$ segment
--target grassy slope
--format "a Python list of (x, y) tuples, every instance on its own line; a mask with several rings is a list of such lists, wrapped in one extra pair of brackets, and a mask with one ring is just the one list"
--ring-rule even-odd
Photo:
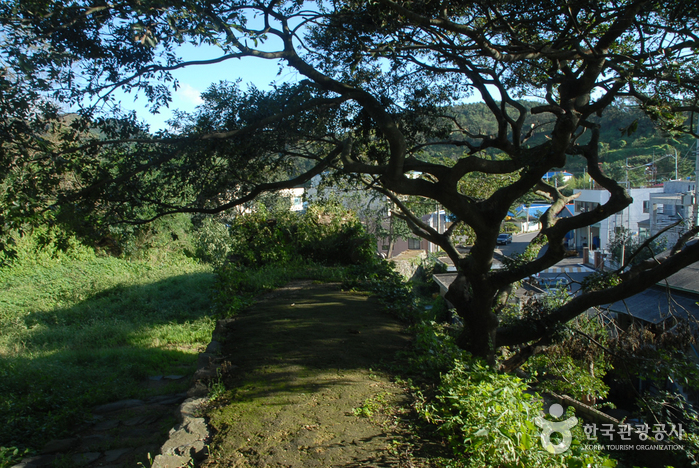
[[(6, 423), (0, 427), (0, 446), (16, 445), (37, 447), (48, 439), (59, 437), (81, 421), (87, 409), (94, 405), (119, 399), (145, 396), (149, 393), (141, 383), (150, 375), (169, 374), (184, 374), (193, 369), (197, 354), (209, 341), (215, 320), (210, 316), (210, 289), (214, 279), (210, 268), (181, 257), (166, 260), (133, 262), (114, 258), (101, 258), (84, 252), (79, 256), (30, 259), (0, 270), (0, 418)], [(173, 387), (160, 389), (159, 392), (183, 391)]]

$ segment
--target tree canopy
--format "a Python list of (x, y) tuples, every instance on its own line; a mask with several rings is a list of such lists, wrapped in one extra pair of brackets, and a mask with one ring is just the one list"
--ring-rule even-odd
[[(3, 228), (69, 211), (89, 223), (145, 222), (171, 212), (219, 213), (250, 200), (262, 193), (299, 185), (324, 172), (338, 172), (391, 198), (414, 233), (439, 245), (452, 259), (460, 272), (448, 295), (467, 325), (459, 345), (491, 360), (495, 349), (547, 339), (562, 324), (592, 307), (633, 295), (699, 259), (699, 243), (685, 243), (699, 231), (692, 229), (666, 258), (640, 263), (598, 290), (588, 290), (537, 318), (502, 325), (497, 315), (511, 284), (558, 263), (566, 254), (563, 241), (569, 231), (594, 224), (627, 207), (631, 200), (624, 188), (600, 170), (599, 118), (619, 99), (630, 99), (668, 131), (696, 135), (699, 7), (691, 2), (635, 0), (568, 2), (558, 0), (474, 2), (463, 3), (379, 0), (370, 2), (228, 1), (209, 3), (183, 0), (161, 0), (113, 2), (14, 1), (0, 5), (3, 71), (0, 75), (2, 219)], [(243, 56), (276, 61), (299, 76), (267, 92), (229, 82), (215, 84), (202, 96), (204, 103), (191, 115), (180, 114), (170, 130), (151, 134), (132, 114), (119, 111), (113, 96), (117, 88), (146, 95), (154, 111), (169, 102), (176, 85), (171, 72), (180, 68), (235, 61)], [(553, 205), (541, 218), (543, 227), (527, 253), (505, 270), (490, 270), (500, 226), (513, 202), (534, 191), (549, 197)], [(586, 213), (559, 220), (556, 215), (571, 198), (541, 180), (545, 173), (572, 160), (583, 161), (589, 175), (611, 195), (609, 201)], [(402, 201), (404, 196), (422, 197), (440, 203), (473, 231), (476, 240), (468, 255), (459, 254), (452, 241), (453, 228), (441, 234), (422, 222)], [(475, 95), (498, 125), (489, 129), (470, 128), (452, 108)], [(184, 43), (215, 47), (221, 55), (211, 60), (184, 61), (177, 52)], [(473, 192), (461, 181), (473, 175), (502, 177), (503, 184), (487, 193)], [(426, 147), (443, 144), (462, 150), (457, 161), (426, 158)], [(538, 102), (537, 106), (523, 106), (522, 97)]]

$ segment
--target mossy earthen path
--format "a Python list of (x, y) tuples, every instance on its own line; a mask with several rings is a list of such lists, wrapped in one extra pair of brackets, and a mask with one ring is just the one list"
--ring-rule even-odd
[(268, 294), (229, 325), (223, 348), (225, 363), (222, 378), (228, 391), (212, 403), (208, 411), (209, 424), (214, 434), (206, 467), (342, 467), (393, 466), (412, 467), (429, 465), (427, 457), (422, 454), (428, 446), (409, 429), (409, 399), (402, 387), (391, 381), (383, 371), (399, 352), (409, 346), (409, 338), (398, 321), (386, 313), (375, 298), (363, 294), (343, 292), (335, 285), (320, 285), (309, 282), (296, 282)]

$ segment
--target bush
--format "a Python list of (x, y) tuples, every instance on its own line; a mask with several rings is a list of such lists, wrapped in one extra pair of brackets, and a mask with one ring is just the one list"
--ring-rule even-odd
[(196, 258), (216, 266), (222, 265), (227, 259), (232, 247), (232, 240), (229, 229), (221, 222), (212, 218), (206, 218), (195, 232), (194, 236), (195, 254)]
[(238, 216), (231, 221), (230, 232), (232, 243), (230, 253), (232, 260), (242, 265), (259, 267), (273, 263), (278, 264), (290, 261), (294, 252), (291, 236), (296, 215), (292, 213), (278, 213), (275, 217), (262, 207), (259, 211)]
[(0, 252), (0, 266), (7, 267), (18, 264), (40, 264), (55, 263), (64, 260), (89, 260), (95, 257), (94, 250), (80, 242), (76, 237), (56, 227), (40, 226), (22, 234), (15, 231), (10, 234), (14, 251), (12, 256), (8, 256), (5, 252)]
[[(304, 215), (287, 212), (270, 213), (263, 208), (255, 212), (236, 217), (232, 222), (230, 229), (231, 240), (229, 256), (233, 262), (248, 267), (259, 267), (271, 264), (281, 264), (294, 261), (308, 260), (325, 265), (355, 265), (372, 262), (375, 256), (375, 244), (372, 238), (353, 214), (333, 205), (317, 205), (309, 208)], [(224, 250), (219, 237), (211, 235), (203, 239), (219, 250)]]
[(682, 449), (672, 451), (671, 461), (681, 466), (688, 465), (695, 466), (699, 465), (699, 414), (693, 406), (683, 395), (666, 391), (648, 392), (639, 398), (638, 405), (641, 410), (639, 416), (641, 421), (656, 421), (661, 424), (665, 424), (669, 428), (675, 426), (681, 427), (684, 433), (682, 438), (674, 437), (666, 439)]
[[(573, 430), (573, 443), (567, 451), (558, 455), (549, 454), (542, 447), (538, 428), (533, 421), (543, 413), (542, 402), (527, 392), (527, 385), (520, 379), (507, 374), (498, 374), (481, 361), (467, 358), (466, 360), (456, 360), (452, 370), (444, 375), (433, 402), (421, 407), (421, 415), (428, 421), (439, 425), (439, 429), (445, 436), (454, 453), (458, 466), (477, 467), (556, 467), (615, 466), (616, 462), (605, 457), (596, 452), (580, 450), (579, 442), (583, 437), (580, 423)], [(572, 417), (571, 413), (564, 417)]]
[(109, 242), (110, 246), (100, 248), (111, 253), (118, 253), (126, 258), (134, 260), (142, 260), (161, 261), (167, 257), (180, 256), (193, 257), (195, 249), (194, 243), (195, 239), (194, 228), (191, 218), (188, 214), (177, 214), (163, 217), (143, 226), (136, 226), (120, 225), (112, 227), (110, 236), (101, 239), (100, 245)]
[(299, 254), (306, 258), (323, 264), (352, 265), (371, 263), (376, 256), (376, 249), (373, 237), (368, 234), (363, 226), (352, 212), (345, 210), (338, 204), (327, 203), (323, 205), (313, 205), (309, 207), (298, 226), (295, 237), (295, 243)]
[(507, 222), (504, 224), (504, 228), (503, 232), (510, 233), (518, 233), (519, 231), (519, 226), (515, 223), (511, 222)]

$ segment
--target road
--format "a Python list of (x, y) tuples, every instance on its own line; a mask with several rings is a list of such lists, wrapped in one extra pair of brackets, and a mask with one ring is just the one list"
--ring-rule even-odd
[[(581, 263), (582, 259), (573, 257), (565, 259), (560, 262), (555, 266), (541, 272), (539, 277), (543, 279), (550, 278), (562, 278), (571, 284), (572, 292), (580, 288), (579, 283), (587, 276), (595, 270), (585, 267)], [(503, 255), (509, 256), (516, 253), (523, 253), (530, 242), (538, 233), (538, 231), (528, 233), (513, 235), (513, 243), (503, 246), (498, 246)], [(542, 255), (545, 251), (545, 246), (540, 253)]]
[(504, 256), (509, 256), (515, 253), (523, 253), (529, 243), (538, 233), (538, 231), (530, 232), (531, 233), (517, 234), (513, 235), (513, 242), (507, 245), (497, 246)]

